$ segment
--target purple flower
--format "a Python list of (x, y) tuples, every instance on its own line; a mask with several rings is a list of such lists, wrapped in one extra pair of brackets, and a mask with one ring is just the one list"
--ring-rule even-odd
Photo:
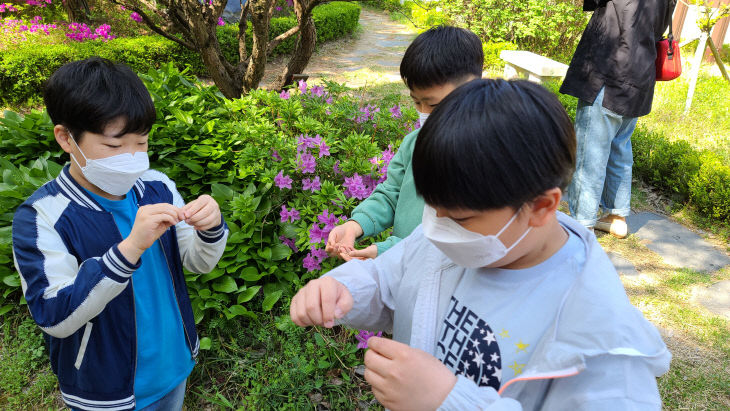
[(319, 143), (319, 158), (321, 158), (324, 156), (329, 156), (330, 154), (329, 147), (323, 139)]
[(391, 161), (395, 154), (392, 144), (389, 144), (387, 149), (381, 153), (384, 164), (388, 165)]
[(293, 0), (286, 0), (287, 4), (289, 7), (293, 7), (294, 5), (294, 4)]
[(350, 198), (364, 199), (368, 197), (372, 190), (366, 185), (366, 181), (359, 174), (355, 173), (352, 177), (345, 177), (345, 180), (343, 184), (345, 188), (345, 195)]
[(143, 20), (141, 16), (141, 15), (136, 12), (132, 12), (130, 15), (130, 18), (135, 21), (138, 22), (142, 22)]
[(339, 166), (340, 162), (339, 160), (336, 160), (333, 166), (333, 172), (338, 175), (342, 175), (342, 171)]
[(272, 158), (277, 162), (282, 160), (282, 159), (277, 150), (273, 150), (272, 154)]
[(320, 249), (316, 247), (315, 247), (311, 249), (310, 253), (317, 261), (321, 263), (323, 261), (328, 258), (328, 256), (325, 250)]
[(290, 98), (290, 94), (289, 91), (285, 90), (284, 90), (280, 93), (279, 97), (282, 99), (287, 100)]
[[(332, 104), (333, 102), (333, 101), (332, 97), (328, 97), (325, 102), (327, 103), (325, 104)], [(332, 113), (327, 113), (330, 114)]]
[(324, 94), (324, 87), (320, 86), (314, 86), (310, 91), (311, 94), (318, 97), (322, 97)]
[(396, 105), (389, 109), (392, 118), (398, 119), (402, 118), (402, 114), (401, 109), (399, 105)]
[(336, 217), (334, 213), (330, 214), (328, 210), (329, 209), (325, 209), (322, 214), (317, 216), (319, 223), (324, 224), (324, 230), (329, 231), (335, 228), (340, 219)]
[(308, 86), (306, 82), (304, 80), (300, 80), (298, 84), (299, 89), (302, 94), (306, 94)]
[(320, 177), (316, 176), (315, 178), (311, 180), (308, 178), (304, 178), (302, 181), (303, 186), (303, 190), (308, 190), (312, 192), (315, 192), (321, 189)]
[(322, 241), (326, 241), (331, 230), (325, 229), (320, 228), (318, 224), (313, 224), (309, 232), (310, 243), (315, 244), (321, 243)]
[(283, 188), (287, 188), (291, 189), (292, 187), (291, 185), (293, 180), (288, 176), (284, 176), (282, 171), (280, 171), (274, 179), (274, 181), (278, 188), (283, 189)]
[(284, 205), (283, 204), (280, 213), (280, 220), (281, 222), (285, 222), (289, 219), (292, 223), (300, 219), (300, 215), (299, 211), (294, 208), (290, 209), (292, 210), (287, 210), (286, 206)]
[(222, 17), (219, 17), (217, 23), (218, 26), (224, 26), (226, 24), (224, 20), (223, 21)]
[(298, 169), (305, 173), (315, 173), (316, 163), (315, 157), (310, 154), (305, 152), (298, 157), (297, 164), (297, 169)]
[(319, 263), (316, 258), (313, 257), (311, 253), (309, 253), (303, 260), (303, 267), (307, 269), (308, 273), (315, 270), (319, 270), (321, 268)]
[(373, 336), (382, 337), (382, 332), (375, 333), (367, 330), (360, 330), (356, 336), (356, 338), (359, 342), (357, 346), (358, 348), (363, 349), (367, 349), (368, 347), (367, 341)]
[(291, 239), (284, 236), (280, 236), (279, 239), (281, 242), (291, 248), (294, 253), (295, 251), (295, 253), (299, 251), (295, 244), (295, 243), (294, 239)]
[(276, 11), (282, 11), (282, 7), (278, 6), (274, 9), (276, 9)]

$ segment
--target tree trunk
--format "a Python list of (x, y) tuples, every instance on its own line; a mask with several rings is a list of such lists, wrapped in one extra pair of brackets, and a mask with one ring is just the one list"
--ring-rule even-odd
[(215, 26), (203, 25), (192, 25), (192, 32), (196, 47), (199, 51), (204, 64), (214, 82), (224, 96), (228, 98), (237, 98), (241, 96), (243, 91), (243, 77), (241, 72), (235, 69), (230, 63), (226, 61), (217, 38)]
[(272, 2), (268, 0), (248, 0), (249, 4), (252, 24), (252, 49), (251, 56), (243, 81), (243, 92), (247, 93), (252, 90), (258, 88), (260, 82), (264, 75), (268, 54), (270, 15), (269, 10)]
[(70, 22), (90, 23), (90, 12), (87, 0), (65, 0), (64, 5), (68, 18)]
[(292, 56), (288, 64), (279, 76), (273, 86), (273, 88), (279, 90), (290, 84), (293, 80), (293, 75), (303, 73), (307, 66), (316, 46), (316, 28), (312, 16), (312, 11), (314, 4), (295, 0), (294, 5), (295, 11), (300, 29), (298, 34), (296, 46)]

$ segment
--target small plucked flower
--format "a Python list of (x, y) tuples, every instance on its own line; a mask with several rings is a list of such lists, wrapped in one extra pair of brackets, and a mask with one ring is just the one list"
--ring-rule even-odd
[(274, 181), (278, 188), (283, 189), (283, 188), (287, 188), (291, 189), (292, 187), (291, 185), (293, 180), (288, 176), (283, 175), (283, 171), (280, 171), (274, 179)]
[(359, 342), (357, 346), (358, 348), (363, 349), (367, 349), (368, 347), (367, 341), (373, 336), (382, 337), (382, 332), (375, 333), (367, 330), (360, 330), (356, 336), (356, 338)]

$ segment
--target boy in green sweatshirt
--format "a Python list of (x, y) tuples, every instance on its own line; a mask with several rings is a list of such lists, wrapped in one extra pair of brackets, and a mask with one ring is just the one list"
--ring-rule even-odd
[[(416, 192), (411, 167), (411, 160), (419, 129), (404, 137), (399, 149), (388, 166), (387, 179), (376, 187), (372, 194), (355, 208), (350, 219), (330, 232), (326, 247), (328, 254), (347, 260), (354, 258), (374, 258), (383, 253), (403, 238), (407, 236), (421, 223), (424, 201)], [(408, 87), (422, 126), (431, 112), (447, 95), (462, 84), (481, 77), (484, 57), (481, 42), (475, 34), (465, 29), (447, 26), (439, 26), (428, 30), (417, 37), (406, 50), (400, 66), (401, 77)], [(393, 226), (392, 235), (385, 240), (359, 250), (354, 249), (354, 242), (361, 237), (376, 235)]]

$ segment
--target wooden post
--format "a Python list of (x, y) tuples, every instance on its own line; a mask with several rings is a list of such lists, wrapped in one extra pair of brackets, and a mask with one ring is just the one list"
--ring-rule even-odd
[(683, 2), (679, 2), (676, 7), (673, 17), (672, 21), (673, 35), (676, 40), (680, 42), (682, 30), (684, 25), (688, 10), (688, 5)]
[[(717, 22), (713, 29), (711, 38), (713, 42), (717, 47), (722, 48), (726, 34), (730, 25), (730, 17), (725, 17)], [(716, 60), (714, 60), (712, 51), (708, 47), (705, 53), (705, 61), (712, 63)], [(718, 7), (721, 5), (730, 4), (730, 0), (714, 0), (711, 5), (714, 7)]]

